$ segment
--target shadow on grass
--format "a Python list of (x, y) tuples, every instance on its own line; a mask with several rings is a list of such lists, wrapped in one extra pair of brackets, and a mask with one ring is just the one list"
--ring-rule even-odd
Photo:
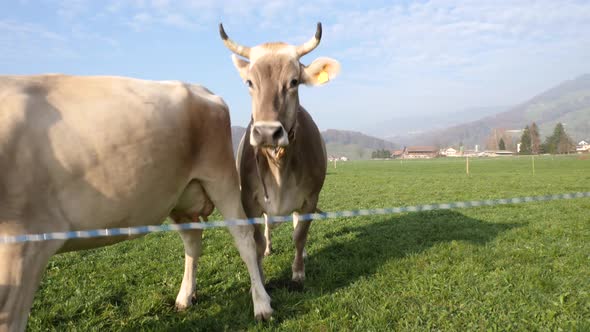
[[(200, 299), (197, 305), (201, 306), (218, 305), (220, 310), (211, 316), (185, 317), (180, 321), (174, 318), (170, 321), (162, 321), (130, 327), (153, 330), (240, 330), (258, 327), (276, 327), (283, 321), (305, 314), (305, 307), (302, 302), (322, 296), (351, 284), (360, 278), (373, 275), (382, 265), (393, 259), (399, 259), (412, 254), (420, 253), (440, 243), (455, 241), (465, 241), (478, 245), (485, 245), (503, 232), (524, 224), (494, 224), (471, 218), (455, 211), (434, 211), (389, 217), (375, 217), (370, 221), (363, 219), (354, 219), (358, 224), (351, 223), (320, 234), (312, 235), (312, 238), (321, 236), (331, 243), (317, 251), (311, 251), (306, 262), (306, 283), (303, 288), (293, 285), (290, 280), (291, 274), (290, 264), (285, 266), (279, 275), (268, 281), (267, 289), (273, 299), (274, 317), (270, 323), (256, 323), (251, 312), (252, 306), (250, 297), (246, 290), (236, 286), (227, 297), (221, 294), (215, 295), (216, 299)], [(220, 300), (226, 303), (220, 305)]]

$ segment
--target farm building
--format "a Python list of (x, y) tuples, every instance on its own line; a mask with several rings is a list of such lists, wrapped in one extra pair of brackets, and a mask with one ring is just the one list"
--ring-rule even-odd
[(463, 152), (463, 156), (466, 157), (478, 157), (482, 156), (482, 153), (477, 151), (478, 150), (464, 150)]
[(437, 157), (439, 155), (439, 151), (436, 147), (432, 146), (412, 146), (405, 148), (402, 158), (407, 159), (428, 159)]
[(441, 154), (445, 156), (450, 157), (459, 156), (459, 154), (457, 150), (451, 147), (444, 149), (441, 150)]
[(583, 140), (579, 142), (576, 147), (576, 151), (579, 153), (590, 152), (590, 143), (584, 140)]
[(328, 156), (328, 161), (332, 162), (335, 161), (348, 161), (349, 159), (348, 157), (344, 156), (335, 156), (332, 155)]
[(482, 156), (490, 157), (507, 156), (512, 156), (516, 154), (512, 151), (504, 150), (487, 150), (483, 152)]
[(392, 151), (391, 152), (391, 158), (394, 159), (402, 158), (404, 151), (405, 150), (394, 150)]

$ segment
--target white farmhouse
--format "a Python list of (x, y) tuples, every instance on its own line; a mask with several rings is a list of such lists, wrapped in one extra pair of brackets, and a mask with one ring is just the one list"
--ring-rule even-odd
[(579, 142), (576, 147), (576, 151), (580, 153), (586, 152), (590, 152), (590, 143), (589, 143), (586, 141), (583, 140)]
[(448, 157), (453, 157), (458, 155), (457, 152), (459, 152), (455, 149), (451, 147), (448, 148), (443, 150), (442, 153), (444, 155)]

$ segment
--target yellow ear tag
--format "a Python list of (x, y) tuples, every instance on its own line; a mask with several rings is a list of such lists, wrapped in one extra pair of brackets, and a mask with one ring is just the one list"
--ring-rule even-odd
[(319, 75), (317, 76), (317, 80), (319, 84), (321, 84), (325, 83), (329, 81), (329, 76), (327, 72), (325, 71), (321, 71)]

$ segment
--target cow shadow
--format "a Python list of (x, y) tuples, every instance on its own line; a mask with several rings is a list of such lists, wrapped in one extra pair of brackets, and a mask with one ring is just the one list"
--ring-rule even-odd
[[(358, 224), (347, 223), (341, 228), (326, 224), (337, 221), (323, 221), (324, 225), (315, 224), (315, 232), (311, 231), (310, 248), (306, 263), (306, 280), (304, 288), (291, 283), (291, 266), (282, 259), (280, 272), (268, 276), (266, 287), (273, 299), (274, 316), (270, 323), (258, 323), (264, 326), (277, 328), (281, 322), (304, 315), (310, 308), (301, 303), (336, 291), (352, 284), (359, 279), (372, 276), (386, 263), (412, 255), (419, 254), (439, 244), (458, 241), (480, 246), (494, 240), (499, 234), (524, 225), (523, 223), (491, 223), (469, 217), (455, 211), (431, 211), (397, 216), (375, 217), (370, 221), (357, 218)], [(243, 290), (230, 293), (237, 295), (227, 299), (220, 311), (211, 316), (201, 316), (194, 320), (159, 322), (140, 328), (176, 330), (225, 329), (242, 330), (256, 327), (251, 310), (252, 306), (249, 295)], [(313, 249), (314, 238), (326, 238), (330, 240), (330, 244), (317, 250)], [(285, 241), (277, 251), (279, 255), (282, 250), (288, 252), (289, 262), (292, 257), (292, 242)], [(215, 299), (201, 298), (198, 305), (208, 306), (217, 304)], [(284, 231), (290, 235), (290, 228)]]

